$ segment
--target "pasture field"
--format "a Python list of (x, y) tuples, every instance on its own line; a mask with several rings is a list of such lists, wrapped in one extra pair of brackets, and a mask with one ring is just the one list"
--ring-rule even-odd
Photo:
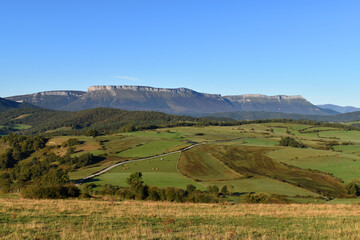
[[(60, 146), (64, 143), (70, 138), (74, 138), (78, 139), (81, 144), (79, 145), (74, 146), (75, 150), (75, 153), (71, 155), (74, 156), (79, 156), (85, 153), (91, 153), (94, 155), (101, 155), (106, 153), (107, 152), (101, 150), (101, 146), (100, 145), (94, 138), (85, 136), (57, 136), (59, 137), (54, 137), (50, 139), (47, 143), (48, 146)], [(54, 149), (51, 151), (58, 155), (63, 156), (66, 154), (67, 148), (63, 147), (59, 147)]]
[(64, 131), (71, 130), (71, 127), (61, 127), (56, 129), (50, 130), (48, 130), (44, 133), (56, 133), (58, 131)]
[(0, 129), (7, 127), (9, 127), (16, 130), (25, 130), (30, 128), (31, 127), (30, 125), (22, 124), (9, 124), (11, 125), (3, 126), (5, 125), (0, 125)]
[(107, 166), (97, 166), (93, 167), (83, 168), (82, 169), (75, 171), (69, 173), (70, 180), (77, 180), (88, 176), (96, 172), (98, 172), (106, 167)]
[(113, 155), (115, 155), (121, 152), (126, 150), (131, 149), (140, 145), (143, 145), (151, 141), (151, 139), (135, 137), (129, 136), (129, 137), (121, 135), (108, 135), (106, 136), (102, 136), (98, 137), (99, 140), (105, 148), (108, 154)]
[(281, 162), (291, 165), (299, 167), (305, 169), (314, 169), (319, 170), (326, 173), (330, 173), (337, 177), (342, 179), (346, 183), (350, 182), (351, 180), (359, 178), (360, 166), (360, 157), (348, 154), (343, 154), (332, 151), (328, 151), (312, 149), (293, 149), (286, 148), (270, 152), (267, 155)]
[[(221, 187), (225, 185), (233, 186), (233, 191), (238, 193), (255, 192), (275, 193), (291, 196), (299, 195), (304, 196), (317, 196), (325, 193), (331, 195), (345, 193), (345, 185), (353, 179), (359, 179), (360, 165), (360, 131), (353, 130), (347, 131), (339, 128), (287, 123), (260, 123), (235, 126), (203, 126), (177, 127), (103, 135), (95, 137), (79, 136), (61, 136), (51, 137), (47, 144), (51, 152), (63, 156), (68, 152), (69, 148), (60, 146), (70, 138), (77, 138), (82, 144), (74, 146), (75, 152), (70, 156), (74, 157), (87, 153), (103, 157), (104, 161), (88, 166), (82, 167), (69, 173), (71, 180), (77, 180), (99, 171), (118, 162), (158, 155), (175, 151), (197, 143), (205, 143), (189, 150), (178, 154), (166, 156), (163, 161), (159, 158), (128, 163), (125, 170), (123, 165), (113, 169), (91, 180), (98, 185), (108, 184), (126, 186), (125, 180), (132, 172), (139, 171), (143, 173), (144, 182), (149, 185), (153, 185), (161, 187), (170, 186), (184, 188), (191, 183), (201, 190), (213, 184)], [(290, 137), (309, 146), (306, 148), (295, 148), (278, 146), (279, 140), (284, 137)], [(35, 157), (40, 157), (45, 153), (40, 151), (34, 153), (24, 161), (30, 161)], [(3, 154), (8, 145), (2, 145), (0, 150)], [(340, 145), (332, 145), (335, 141)]]
[(359, 205), (299, 204), (266, 204), (205, 204), (135, 201), (125, 201), (121, 202), (111, 201), (87, 200), (34, 200), (1, 198), (0, 203), (0, 214), (1, 218), (0, 235), (2, 239), (270, 239), (360, 239), (360, 209)]
[(11, 125), (11, 129), (12, 128), (16, 130), (25, 130), (30, 128), (31, 127), (30, 125), (22, 124), (15, 124)]
[(246, 138), (242, 144), (247, 145), (265, 146), (273, 146), (278, 145), (279, 141), (277, 139), (277, 141), (273, 139), (259, 138)]
[[(177, 150), (193, 144), (202, 142), (207, 143), (184, 152), (178, 157), (171, 160), (171, 171), (166, 164), (158, 159), (150, 160), (152, 167), (149, 169), (145, 162), (128, 163), (129, 168), (125, 169), (121, 166), (91, 180), (98, 185), (109, 184), (126, 186), (125, 180), (132, 172), (141, 171), (146, 184), (158, 186), (171, 186), (185, 188), (187, 184), (193, 184), (202, 189), (210, 185), (225, 186), (233, 186), (233, 191), (240, 193), (251, 192), (260, 192), (282, 194), (290, 196), (316, 196), (320, 193), (326, 193), (332, 195), (346, 193), (342, 181), (346, 184), (353, 179), (358, 178), (358, 173), (360, 169), (360, 151), (356, 144), (360, 131), (345, 131), (331, 127), (323, 127), (301, 124), (279, 123), (268, 123), (264, 124), (248, 124), (237, 126), (207, 126), (177, 127), (100, 136), (95, 138), (85, 137), (83, 144), (77, 147), (78, 151), (74, 156), (87, 152), (110, 157), (115, 155), (118, 161), (147, 157)], [(77, 170), (70, 174), (72, 180), (80, 178), (105, 168), (108, 164), (100, 163), (96, 165)], [(310, 147), (303, 149), (277, 146), (280, 138), (290, 136)], [(337, 145), (332, 149), (324, 150), (327, 144), (335, 140), (343, 142), (350, 140), (356, 145)], [(58, 137), (57, 141), (63, 141), (69, 137)]]
[[(223, 181), (213, 181), (201, 182), (206, 186), (210, 186), (217, 185), (221, 189), (225, 185), (233, 187), (233, 191), (241, 194), (255, 192), (260, 192), (270, 194), (274, 194), (292, 196), (307, 196), (316, 197), (319, 195), (315, 193), (302, 188), (297, 187), (293, 185), (280, 181), (267, 178), (262, 178), (252, 178), (242, 179)], [(239, 202), (240, 198), (234, 200)]]
[(220, 161), (208, 153), (208, 146), (203, 145), (192, 149), (181, 154), (178, 165), (179, 171), (186, 176), (188, 176), (193, 179), (204, 181), (222, 181), (242, 178), (243, 176), (227, 167)]
[(150, 142), (143, 145), (137, 146), (133, 148), (120, 152), (117, 156), (122, 157), (138, 158), (145, 157), (153, 156), (161, 154), (168, 152), (170, 152), (169, 149), (173, 148), (176, 146), (181, 144), (181, 142), (176, 141), (160, 140), (156, 140)]
[(360, 153), (360, 145), (337, 145), (339, 146), (334, 146), (334, 150), (343, 152), (344, 153), (358, 155), (359, 157)]
[(99, 185), (109, 184), (121, 186), (127, 186), (126, 181), (130, 174), (134, 172), (141, 172), (143, 176), (144, 183), (151, 186), (166, 187), (171, 186), (185, 189), (188, 184), (192, 184), (199, 189), (204, 190), (205, 188), (191, 179), (184, 176), (178, 171), (177, 167), (177, 163), (180, 155), (179, 153), (169, 155), (165, 156), (147, 160), (142, 160), (123, 164), (112, 169), (104, 174), (94, 178), (89, 181)]
[(305, 132), (320, 131), (333, 131), (337, 130), (336, 128), (328, 127), (312, 127), (308, 128), (302, 129), (302, 132), (307, 133)]
[(246, 176), (262, 176), (283, 181), (309, 190), (318, 193), (322, 192), (331, 195), (345, 194), (345, 189), (340, 181), (326, 174), (314, 172), (303, 169), (289, 167), (267, 156), (266, 153), (277, 148), (272, 147), (239, 146), (238, 146), (218, 146), (211, 149), (211, 154), (223, 162), (232, 169)]
[(360, 143), (360, 131), (325, 131), (323, 132), (319, 132), (319, 136), (323, 138), (332, 138), (336, 140), (344, 141), (348, 141), (353, 142)]

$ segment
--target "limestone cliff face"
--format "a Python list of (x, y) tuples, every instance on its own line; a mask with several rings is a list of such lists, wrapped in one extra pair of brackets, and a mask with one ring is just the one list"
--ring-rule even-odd
[(320, 108), (315, 106), (299, 95), (291, 96), (282, 95), (270, 96), (263, 95), (257, 94), (245, 94), (247, 95), (242, 95), (224, 96), (225, 99), (229, 100), (237, 111), (254, 111), (277, 112), (289, 113), (310, 114), (327, 114)]
[(157, 88), (145, 86), (140, 86), (114, 85), (108, 85), (106, 86), (92, 86), (88, 88), (88, 92), (99, 91), (110, 91), (114, 92), (120, 90), (140, 91), (144, 92), (165, 93), (169, 93), (182, 95), (187, 93), (188, 94), (196, 94), (205, 96), (210, 97), (221, 97), (221, 95), (219, 94), (214, 94), (200, 93), (190, 89), (184, 88)]
[(145, 86), (129, 86), (125, 85), (115, 86), (111, 85), (109, 86), (93, 86), (89, 87), (87, 92), (75, 91), (49, 91), (20, 96), (8, 97), (9, 100), (26, 102), (46, 108), (61, 110), (68, 110), (72, 111), (100, 107), (118, 108), (126, 110), (138, 110), (157, 111), (175, 114), (198, 115), (208, 113), (224, 112), (243, 111), (253, 111), (276, 112), (325, 115), (331, 113), (313, 105), (301, 96), (288, 96), (284, 95), (270, 96), (255, 94), (224, 96), (217, 94), (210, 94), (197, 92), (193, 90), (185, 88), (157, 88)]
[(246, 94), (242, 95), (236, 95), (224, 96), (224, 98), (226, 98), (232, 101), (243, 102), (249, 102), (253, 100), (257, 101), (262, 100), (278, 101), (289, 100), (306, 100), (300, 95), (296, 95), (292, 96), (282, 95), (270, 96), (258, 94)]
[(9, 97), (7, 99), (18, 102), (24, 102), (32, 104), (36, 106), (43, 107), (43, 108), (54, 109), (58, 110), (81, 97), (82, 95), (86, 93), (87, 92), (79, 91), (43, 91), (45, 92), (41, 92), (25, 95), (21, 95), (17, 96)]
[(34, 96), (32, 97), (43, 96), (80, 96), (84, 94), (86, 92), (78, 91), (46, 91), (42, 92), (36, 93), (31, 94)]

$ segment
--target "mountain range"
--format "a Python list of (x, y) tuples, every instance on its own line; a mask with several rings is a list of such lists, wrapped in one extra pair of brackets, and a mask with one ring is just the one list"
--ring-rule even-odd
[(30, 104), (26, 103), (22, 103), (16, 102), (2, 98), (0, 98), (0, 112), (1, 112), (12, 109), (23, 108), (33, 108), (34, 106)]
[(316, 105), (319, 107), (324, 109), (328, 109), (341, 113), (348, 113), (353, 112), (360, 111), (360, 108), (358, 108), (350, 106), (344, 106), (346, 107), (330, 104), (324, 104), (322, 105)]
[(7, 97), (6, 99), (20, 103), (28, 103), (40, 107), (55, 110), (72, 111), (76, 111), (100, 107), (111, 108), (116, 108), (125, 110), (148, 111), (157, 111), (172, 114), (183, 115), (200, 116), (208, 114), (224, 112), (251, 111), (259, 111), (295, 114), (318, 115), (331, 115), (339, 113), (331, 109), (322, 108), (314, 105), (300, 96), (287, 96), (283, 95), (273, 96), (268, 96), (256, 94), (224, 96), (217, 94), (200, 93), (190, 89), (184, 88), (177, 88), (173, 89), (165, 88), (158, 88), (142, 86), (90, 86), (86, 92), (82, 91), (49, 91), (23, 95)]

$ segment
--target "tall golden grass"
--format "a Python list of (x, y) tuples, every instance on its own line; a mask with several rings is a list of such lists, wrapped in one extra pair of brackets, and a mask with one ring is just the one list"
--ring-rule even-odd
[(40, 200), (18, 199), (0, 199), (0, 239), (7, 239), (360, 239), (360, 206), (354, 205), (326, 205), (296, 204), (285, 205), (273, 204), (264, 205), (260, 204), (202, 204), (136, 201), (88, 200)]

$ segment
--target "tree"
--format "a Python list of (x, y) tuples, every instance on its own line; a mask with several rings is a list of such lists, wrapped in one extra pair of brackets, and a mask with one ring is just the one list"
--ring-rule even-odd
[(45, 185), (57, 185), (64, 184), (69, 181), (69, 177), (67, 172), (61, 169), (50, 169), (48, 173), (42, 177), (42, 184)]
[(120, 128), (120, 132), (131, 132), (137, 130), (135, 128), (132, 124), (128, 124)]
[(189, 193), (191, 193), (195, 191), (196, 189), (196, 187), (194, 185), (190, 184), (188, 186), (187, 184), (186, 191)]
[(130, 190), (134, 195), (136, 197), (134, 198), (139, 200), (144, 199), (148, 196), (148, 187), (143, 185), (142, 177), (142, 173), (140, 172), (134, 172), (126, 179), (126, 183), (129, 185), (130, 189)]
[(99, 135), (99, 132), (98, 131), (93, 129), (88, 129), (90, 130), (87, 130), (85, 134), (88, 136), (90, 136), (95, 137)]
[(174, 187), (167, 187), (165, 188), (165, 192), (166, 200), (169, 201), (175, 201), (176, 197), (176, 192)]
[(70, 155), (74, 153), (75, 153), (75, 147), (72, 147), (72, 146), (68, 148), (66, 154), (66, 155)]
[(235, 189), (233, 185), (228, 185), (227, 187), (230, 195), (232, 195), (233, 192), (234, 194), (234, 189)]
[(228, 195), (229, 193), (227, 186), (228, 185), (224, 185), (221, 189), (221, 193), (224, 195)]
[(7, 149), (5, 153), (0, 156), (0, 169), (13, 168), (17, 161), (13, 158), (13, 150), (11, 149)]
[(207, 191), (210, 193), (216, 194), (216, 196), (219, 192), (219, 187), (215, 185), (211, 186), (209, 186), (207, 187)]

